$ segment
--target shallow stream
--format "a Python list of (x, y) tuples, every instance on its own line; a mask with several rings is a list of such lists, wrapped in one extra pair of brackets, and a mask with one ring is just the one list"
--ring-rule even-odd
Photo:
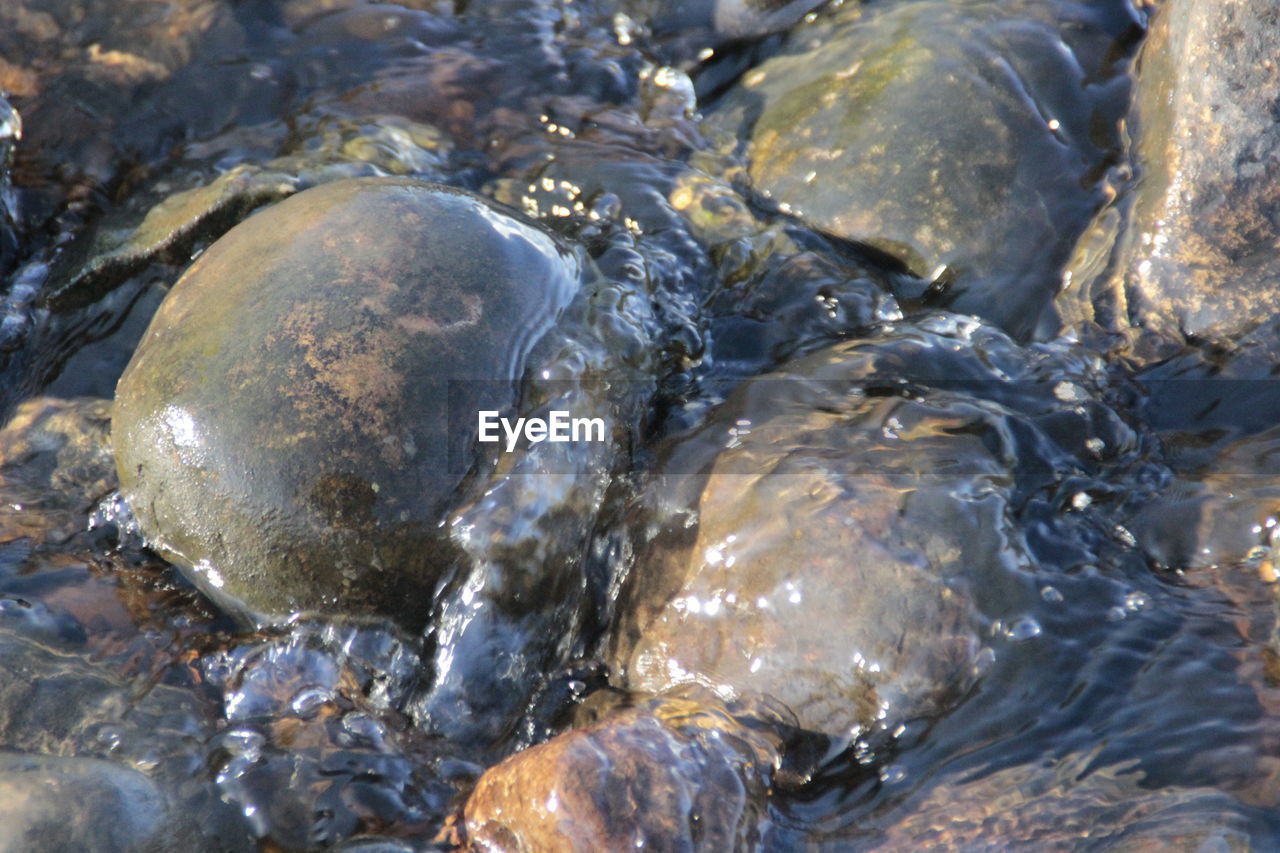
[[(1127, 0), (682, 2), (655, 0), (6, 0), (0, 13), (0, 211), (0, 523), (0, 851), (519, 849), (520, 828), (495, 835), (465, 804), (482, 773), (515, 753), (671, 695), (756, 731), (722, 738), (773, 760), (763, 783), (713, 773), (715, 736), (682, 754), (694, 782), (678, 796), (645, 761), (604, 756), (601, 773), (625, 775), (633, 848), (793, 851), (968, 849), (1266, 850), (1280, 848), (1280, 669), (1273, 546), (1280, 527), (1280, 340), (1268, 316), (1230, 341), (1193, 336), (1153, 346), (1071, 323), (1054, 295), (1091, 261), (1092, 220), (1138, 193), (1129, 153), (1134, 64), (1153, 10)], [(494, 467), (495, 488), (459, 512), (477, 536), (556, 566), (557, 575), (499, 578), (510, 555), (440, 581), (436, 600), (410, 601), (417, 625), (362, 614), (307, 615), (262, 628), (211, 601), (161, 556), (120, 495), (109, 430), (115, 386), (162, 300), (186, 269), (235, 224), (317, 184), (375, 176), (423, 179), (478, 194), (543, 229), (605, 282), (589, 305), (562, 300), (551, 309), (570, 330), (542, 346), (557, 378), (613, 377), (607, 412), (622, 423), (616, 456), (532, 456), (529, 470)], [(582, 825), (565, 835), (589, 850), (617, 842), (617, 825)], [(524, 394), (596, 406), (597, 390), (552, 391), (529, 373)], [(743, 817), (723, 818), (720, 785), (744, 798)], [(513, 784), (506, 812), (537, 811)], [(450, 410), (451, 439), (475, 422)]]

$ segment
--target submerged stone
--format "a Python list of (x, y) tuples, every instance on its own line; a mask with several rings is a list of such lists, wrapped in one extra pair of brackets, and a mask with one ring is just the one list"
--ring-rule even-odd
[(411, 626), (423, 624), (442, 575), (456, 555), (440, 525), (471, 465), (474, 420), (479, 409), (508, 410), (530, 353), (581, 287), (581, 261), (546, 233), (511, 217), (474, 195), (408, 179), (363, 179), (331, 183), (294, 196), (237, 226), (202, 255), (163, 303), (118, 386), (112, 428), (122, 491), (150, 540), (214, 600), (257, 621), (308, 610), (392, 614)]
[(633, 16), (645, 21), (657, 37), (704, 31), (720, 40), (757, 38), (773, 32), (783, 31), (797, 23), (807, 13), (821, 4), (818, 0), (691, 0), (633, 0), (624, 5)]
[(77, 535), (84, 536), (91, 507), (116, 487), (116, 477), (109, 444), (111, 401), (94, 398), (61, 399), (41, 396), (22, 403), (0, 431), (0, 544), (22, 538), (45, 545), (65, 546)]
[(780, 757), (777, 736), (742, 725), (714, 698), (708, 704), (667, 696), (618, 712), (593, 725), (561, 734), (549, 742), (517, 754), (483, 774), (465, 808), (467, 833), (475, 850), (514, 853), (648, 849), (667, 851), (744, 851), (757, 849), (768, 823), (767, 798)]
[(1094, 768), (1095, 755), (1072, 754), (1060, 759), (998, 770), (976, 779), (947, 777), (890, 813), (890, 822), (878, 843), (867, 845), (867, 850), (888, 851), (928, 849), (1074, 851), (1083, 849), (1138, 853), (1146, 851), (1244, 851), (1265, 848), (1258, 845), (1271, 834), (1262, 810), (1248, 808), (1226, 793), (1207, 787), (1168, 787), (1151, 789), (1142, 784), (1142, 775), (1123, 766)]
[(1095, 449), (1123, 453), (1125, 430), (1092, 400), (1086, 385), (1066, 380), (1072, 367), (1044, 352), (1028, 352), (987, 327), (939, 318), (932, 329), (906, 325), (885, 335), (827, 347), (740, 387), (695, 431), (669, 443), (641, 502), (642, 538), (621, 599), (609, 660), (630, 690), (659, 692), (693, 682), (732, 696), (763, 694), (789, 707), (804, 728), (836, 737), (877, 739), (902, 721), (941, 715), (972, 685), (986, 634), (1015, 644), (1035, 635), (1035, 561), (1018, 518), (1030, 490), (1050, 492)]
[(1273, 429), (1232, 442), (1200, 470), (1183, 471), (1159, 496), (1151, 500), (1128, 524), (1156, 566), (1181, 572), (1245, 565), (1255, 570), (1264, 582), (1277, 581), (1275, 550), (1280, 541), (1276, 515), (1280, 507), (1280, 486), (1276, 485), (1280, 470), (1280, 429)]
[[(0, 752), (0, 851), (144, 850), (162, 853), (185, 846), (231, 852), (251, 849), (251, 842), (238, 817), (219, 801), (211, 779), (197, 769), (204, 766), (203, 743), (211, 732), (209, 711), (202, 697), (187, 689), (162, 683), (141, 688), (106, 665), (87, 661), (84, 631), (66, 614), (57, 614), (37, 600), (6, 595), (0, 598), (0, 654), (6, 662), (6, 677), (0, 685), (0, 748), (25, 752)], [(89, 757), (110, 754), (111, 762)]]
[[(1103, 95), (1053, 22), (1056, 6), (1037, 4), (956, 3), (920, 1), (864, 9), (856, 4), (811, 28), (794, 30), (783, 52), (747, 74), (709, 121), (733, 136), (746, 132), (750, 177), (759, 190), (814, 227), (885, 251), (931, 285), (948, 307), (988, 318), (1019, 337), (1031, 333), (1037, 313), (1057, 291), (1057, 272), (1100, 199), (1089, 176), (1105, 158), (1090, 128)], [(1090, 43), (1111, 38), (1087, 20), (1078, 27)]]
[(0, 755), (0, 850), (4, 853), (69, 853), (91, 849), (108, 853), (124, 853), (143, 849), (169, 850), (159, 837), (167, 809), (164, 797), (151, 780), (134, 770), (99, 759), (7, 753)]
[(1280, 218), (1280, 128), (1275, 118), (1280, 105), (1280, 69), (1274, 60), (1280, 51), (1280, 2), (1172, 0), (1159, 6), (1138, 60), (1136, 91), (1128, 122), (1134, 142), (1129, 153), (1137, 180), (1114, 205), (1101, 212), (1079, 247), (1070, 269), (1071, 283), (1059, 300), (1059, 311), (1068, 330), (1097, 325), (1105, 332), (1147, 330), (1178, 345), (1185, 337), (1230, 342), (1271, 317), (1280, 291), (1280, 265), (1276, 259), (1276, 228)]

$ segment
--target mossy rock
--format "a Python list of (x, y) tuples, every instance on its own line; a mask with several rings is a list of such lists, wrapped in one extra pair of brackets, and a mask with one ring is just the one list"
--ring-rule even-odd
[[(1018, 337), (1031, 334), (1037, 314), (1057, 293), (1059, 269), (1101, 198), (1093, 184), (1105, 155), (1089, 122), (1105, 111), (1087, 70), (1043, 11), (1006, 8), (1007, 4), (918, 1), (864, 10), (860, 4), (840, 11), (833, 19), (793, 31), (783, 52), (747, 74), (708, 121), (711, 129), (733, 139), (745, 133), (749, 174), (757, 190), (817, 229), (864, 244), (895, 257), (914, 275), (932, 283), (938, 304), (986, 318)], [(1106, 38), (1089, 30), (1093, 42)]]

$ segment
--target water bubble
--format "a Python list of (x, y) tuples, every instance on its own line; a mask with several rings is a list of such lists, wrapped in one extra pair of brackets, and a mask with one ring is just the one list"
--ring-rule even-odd
[(1055, 587), (1047, 585), (1040, 590), (1040, 594), (1043, 600), (1052, 603), (1061, 603), (1064, 599), (1063, 594)]
[(633, 39), (633, 34), (636, 29), (636, 24), (629, 16), (622, 12), (617, 12), (613, 17), (612, 23), (615, 36), (619, 45), (626, 46), (631, 44)]
[(987, 647), (980, 650), (973, 660), (972, 669), (973, 675), (977, 677), (982, 675), (989, 670), (996, 660), (995, 652), (991, 647)]
[(1149, 603), (1149, 599), (1144, 593), (1138, 592), (1131, 592), (1124, 597), (1123, 604), (1124, 608), (1130, 612), (1136, 612), (1146, 607)]
[(692, 82), (688, 75), (676, 68), (669, 66), (663, 66), (653, 70), (648, 76), (642, 76), (642, 81), (648, 85), (643, 87), (642, 96), (647, 103), (649, 117), (667, 119), (690, 117), (695, 113), (697, 101), (696, 93)]
[(1040, 624), (1033, 617), (1021, 617), (1013, 622), (1006, 632), (1007, 638), (1014, 642), (1023, 642), (1038, 636), (1042, 631)]
[(302, 690), (297, 693), (290, 704), (291, 711), (297, 716), (305, 719), (315, 715), (323, 706), (335, 698), (334, 693), (331, 689), (319, 687), (310, 687)]
[(22, 124), (21, 117), (17, 109), (13, 107), (6, 101), (0, 99), (0, 139), (10, 139), (16, 141), (20, 140), (22, 135)]
[(386, 733), (385, 727), (379, 720), (367, 714), (359, 712), (355, 712), (343, 715), (342, 726), (345, 732), (355, 740), (370, 746), (377, 747), (381, 745)]
[(900, 765), (895, 764), (880, 768), (879, 777), (882, 783), (887, 784), (896, 784), (904, 781), (907, 775), (905, 769)]

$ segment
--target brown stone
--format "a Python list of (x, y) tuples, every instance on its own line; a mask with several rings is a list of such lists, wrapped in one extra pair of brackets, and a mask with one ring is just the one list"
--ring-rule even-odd
[(466, 826), (473, 850), (509, 853), (554, 853), (632, 850), (688, 851), (701, 850), (731, 851), (755, 849), (767, 824), (766, 798), (779, 757), (776, 738), (738, 723), (722, 706), (679, 698), (660, 698), (616, 713), (591, 726), (562, 734), (545, 744), (520, 752), (483, 774), (465, 808)]
[(1112, 206), (1101, 212), (1078, 246), (1057, 305), (1067, 329), (1099, 327), (1105, 332), (1147, 332), (1176, 343), (1187, 337), (1229, 342), (1273, 315), (1280, 290), (1280, 92), (1280, 3), (1275, 0), (1168, 0), (1159, 6), (1137, 64), (1137, 87), (1127, 126), (1134, 141), (1129, 152), (1136, 179)]

